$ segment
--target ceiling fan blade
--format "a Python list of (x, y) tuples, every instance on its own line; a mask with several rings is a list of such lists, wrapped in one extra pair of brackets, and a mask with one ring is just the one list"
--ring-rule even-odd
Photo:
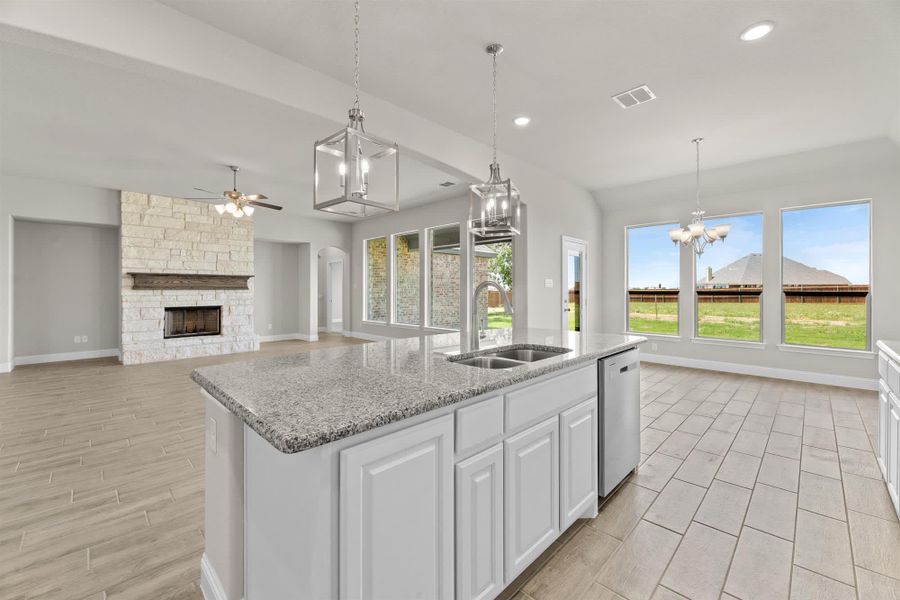
[(268, 199), (266, 195), (260, 194), (248, 194), (250, 195), (245, 195), (244, 198), (249, 201), (264, 200)]
[(276, 205), (252, 200), (248, 202), (250, 204), (261, 207), (277, 210), (282, 210), (283, 207)]
[(196, 187), (192, 189), (210, 194), (214, 196), (216, 195), (216, 192), (215, 192), (202, 188), (200, 188)]

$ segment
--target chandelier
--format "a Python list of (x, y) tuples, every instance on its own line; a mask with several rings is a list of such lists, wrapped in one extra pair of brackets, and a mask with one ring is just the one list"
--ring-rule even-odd
[(696, 148), (696, 208), (692, 213), (692, 220), (688, 226), (681, 228), (675, 228), (669, 231), (669, 236), (672, 242), (676, 244), (680, 243), (684, 246), (690, 246), (697, 255), (702, 255), (706, 247), (720, 240), (724, 241), (731, 228), (731, 224), (722, 224), (707, 228), (704, 222), (705, 211), (701, 209), (700, 202), (700, 145), (704, 138), (696, 138), (692, 140)]
[(364, 126), (364, 112), (360, 109), (359, 94), (359, 68), (360, 64), (359, 33), (360, 1), (356, 0), (354, 7), (354, 54), (355, 58), (354, 77), (355, 100), (348, 113), (349, 121), (346, 127), (326, 138), (315, 142), (314, 163), (314, 209), (347, 216), (364, 217), (397, 211), (399, 207), (399, 148), (397, 144), (366, 133)]
[(488, 180), (483, 183), (470, 185), (470, 198), (469, 227), (472, 232), (481, 237), (507, 237), (520, 234), (520, 201), (519, 192), (509, 179), (502, 179), (497, 158), (497, 57), (503, 50), (503, 45), (493, 42), (486, 47), (486, 52), (492, 56), (493, 65), (492, 76), (493, 143), (493, 157)]

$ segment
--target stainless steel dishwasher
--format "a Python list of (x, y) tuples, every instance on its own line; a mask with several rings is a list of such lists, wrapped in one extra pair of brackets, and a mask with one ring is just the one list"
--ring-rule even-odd
[(600, 420), (599, 443), (599, 474), (600, 496), (607, 496), (640, 463), (640, 361), (639, 352), (636, 348), (600, 360), (598, 378)]

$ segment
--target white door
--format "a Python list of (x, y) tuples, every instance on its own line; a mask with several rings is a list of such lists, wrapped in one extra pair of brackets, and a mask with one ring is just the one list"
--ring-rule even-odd
[(326, 285), (326, 327), (329, 332), (337, 332), (342, 331), (343, 327), (342, 318), (343, 310), (342, 306), (343, 278), (343, 261), (332, 261), (327, 264)]
[(597, 398), (594, 397), (562, 413), (560, 417), (560, 447), (561, 531), (566, 530), (577, 518), (596, 515), (598, 500), (598, 417)]
[(505, 529), (505, 573), (507, 582), (511, 581), (552, 543), (559, 533), (559, 448), (558, 417), (553, 417), (504, 441), (504, 465), (505, 487), (504, 509)]
[(890, 494), (896, 510), (900, 513), (900, 401), (891, 393), (889, 393), (890, 407), (888, 425), (888, 457), (886, 467), (888, 472), (887, 483)]
[(890, 412), (891, 407), (888, 390), (883, 380), (880, 385), (879, 394), (879, 429), (878, 434), (877, 457), (878, 461), (884, 480), (888, 481), (889, 455), (889, 434)]
[(340, 455), (340, 595), (341, 599), (368, 600), (412, 598), (451, 600), (453, 585), (454, 544), (453, 535), (453, 416), (447, 415), (342, 451)]
[(456, 470), (456, 600), (490, 600), (497, 596), (503, 589), (503, 444), (498, 444), (458, 464)]
[(562, 263), (561, 284), (562, 296), (561, 300), (562, 308), (562, 330), (576, 332), (587, 331), (586, 324), (587, 309), (586, 309), (588, 289), (587, 282), (587, 242), (574, 238), (562, 236)]

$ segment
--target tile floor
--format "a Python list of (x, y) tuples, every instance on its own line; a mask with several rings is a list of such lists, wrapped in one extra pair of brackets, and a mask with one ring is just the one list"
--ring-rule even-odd
[[(645, 364), (642, 375), (642, 466), (603, 507), (597, 519), (578, 522), (502, 595), (520, 600), (766, 599), (900, 599), (900, 528), (880, 479), (872, 450), (877, 404), (873, 393)], [(196, 600), (203, 539), (203, 402), (188, 374), (195, 366), (249, 358), (233, 355), (125, 368), (108, 360), (25, 367), (0, 377), (0, 598)], [(288, 342), (265, 344), (261, 355), (276, 355), (353, 341), (325, 335), (319, 344)]]
[(599, 517), (572, 527), (561, 543), (542, 557), (542, 564), (515, 585), (515, 600), (577, 599), (586, 600), (738, 599), (743, 600), (900, 600), (900, 527), (880, 475), (873, 451), (877, 433), (877, 403), (875, 393), (646, 364), (642, 367), (642, 465), (602, 508)]

